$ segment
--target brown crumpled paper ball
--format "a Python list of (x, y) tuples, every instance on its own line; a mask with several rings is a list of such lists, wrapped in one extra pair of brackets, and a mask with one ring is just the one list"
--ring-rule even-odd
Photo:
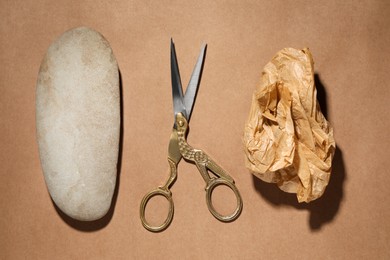
[(291, 48), (285, 48), (278, 52), (274, 58), (266, 65), (262, 74), (260, 83), (257, 87), (252, 99), (252, 105), (245, 128), (244, 138), (247, 168), (256, 176), (264, 181), (277, 184), (279, 188), (286, 192), (296, 193), (299, 202), (309, 202), (318, 198), (323, 194), (330, 177), (332, 160), (335, 150), (335, 142), (332, 128), (322, 113), (316, 98), (316, 91), (314, 80), (313, 60), (309, 49), (298, 50)]

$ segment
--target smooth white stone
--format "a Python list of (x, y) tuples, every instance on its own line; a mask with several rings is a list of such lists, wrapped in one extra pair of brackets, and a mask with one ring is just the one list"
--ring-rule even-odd
[(38, 76), (36, 92), (36, 113), (37, 135), (41, 163), (46, 183), (52, 199), (61, 210), (72, 218), (91, 221), (103, 217), (109, 209), (111, 204), (116, 182), (120, 129), (120, 100), (119, 75), (117, 63), (109, 44), (103, 36), (97, 32), (88, 28), (80, 27), (66, 32), (57, 39), (49, 48), (42, 62)]

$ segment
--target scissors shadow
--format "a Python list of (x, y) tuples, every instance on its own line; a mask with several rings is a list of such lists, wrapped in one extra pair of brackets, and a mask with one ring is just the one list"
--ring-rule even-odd
[(54, 207), (57, 213), (61, 218), (64, 222), (73, 228), (79, 230), (79, 231), (90, 232), (96, 231), (102, 229), (107, 226), (110, 222), (113, 216), (117, 200), (120, 183), (120, 178), (122, 163), (123, 139), (123, 89), (122, 78), (120, 70), (118, 70), (119, 75), (120, 109), (120, 127), (119, 146), (117, 168), (117, 174), (116, 185), (114, 191), (112, 200), (111, 205), (106, 215), (100, 219), (93, 221), (80, 221), (72, 218), (67, 215), (55, 204), (53, 200), (52, 201)]
[[(344, 194), (343, 189), (343, 185), (346, 178), (346, 172), (341, 149), (337, 146), (333, 160), (332, 174), (328, 185), (322, 197), (309, 203), (298, 203), (295, 194), (286, 193), (280, 190), (275, 184), (271, 184), (264, 182), (253, 175), (253, 183), (255, 188), (261, 196), (267, 200), (272, 205), (278, 207), (288, 205), (300, 210), (306, 210), (310, 212), (309, 224), (312, 231), (319, 231), (323, 225), (334, 220), (337, 213), (339, 211)], [(327, 116), (326, 96), (325, 89), (319, 78), (319, 74), (315, 74), (315, 82), (317, 89), (317, 97), (324, 115)]]

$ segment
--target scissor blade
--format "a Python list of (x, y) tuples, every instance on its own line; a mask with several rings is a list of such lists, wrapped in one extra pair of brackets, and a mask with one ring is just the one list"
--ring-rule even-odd
[[(176, 114), (181, 113), (185, 114), (187, 117), (185, 107), (183, 101), (183, 94), (180, 76), (178, 65), (175, 48), (174, 43), (172, 38), (171, 41), (171, 72), (172, 90), (173, 104), (174, 112), (174, 116), (176, 116)], [(175, 117), (174, 120), (175, 122)]]
[(188, 86), (187, 86), (184, 98), (184, 105), (186, 109), (187, 116), (186, 117), (189, 122), (190, 118), (192, 111), (193, 105), (196, 98), (197, 92), (199, 85), (203, 68), (204, 61), (207, 44), (203, 44), (195, 66), (192, 73)]

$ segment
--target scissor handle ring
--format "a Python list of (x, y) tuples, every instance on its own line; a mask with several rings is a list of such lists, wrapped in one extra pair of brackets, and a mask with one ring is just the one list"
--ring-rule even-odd
[[(158, 232), (163, 230), (167, 228), (173, 219), (174, 207), (171, 191), (163, 189), (159, 187), (145, 195), (141, 202), (140, 209), (140, 215), (141, 221), (144, 227), (148, 230), (154, 232)], [(168, 214), (168, 215), (166, 219), (162, 225), (158, 226), (153, 226), (148, 223), (145, 217), (145, 212), (146, 206), (148, 202), (151, 198), (155, 196), (159, 196), (160, 195), (164, 197), (168, 200), (170, 206)]]
[[(206, 202), (210, 212), (215, 217), (219, 220), (225, 222), (229, 222), (235, 220), (240, 214), (242, 210), (243, 205), (241, 196), (238, 190), (235, 185), (231, 182), (224, 179), (218, 178), (216, 178), (211, 180), (208, 184), (206, 188)], [(235, 210), (232, 214), (225, 216), (217, 212), (212, 203), (211, 197), (213, 191), (216, 187), (222, 185), (224, 185), (229, 187), (234, 193), (236, 197), (237, 201), (237, 206)]]

